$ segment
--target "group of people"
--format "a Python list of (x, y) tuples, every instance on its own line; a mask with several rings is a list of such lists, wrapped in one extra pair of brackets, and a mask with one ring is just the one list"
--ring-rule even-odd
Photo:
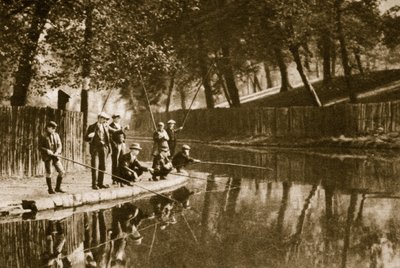
[[(167, 121), (168, 127), (164, 129), (164, 123), (159, 122), (153, 136), (154, 144), (152, 153), (153, 157), (153, 163), (152, 167), (145, 167), (138, 160), (138, 155), (142, 149), (139, 143), (134, 143), (129, 146), (129, 152), (127, 150), (125, 142), (126, 136), (125, 131), (129, 129), (128, 125), (124, 127), (120, 124), (121, 115), (116, 114), (112, 116), (112, 122), (108, 124), (110, 117), (102, 111), (98, 116), (97, 122), (89, 126), (84, 137), (85, 141), (89, 143), (89, 149), (91, 157), (91, 163), (92, 189), (96, 190), (110, 187), (104, 183), (104, 176), (107, 158), (110, 152), (112, 161), (112, 178), (113, 184), (130, 185), (134, 182), (138, 181), (140, 176), (145, 172), (150, 172), (152, 175), (151, 181), (165, 180), (167, 176), (175, 167), (179, 173), (183, 167), (190, 163), (201, 161), (190, 157), (190, 147), (184, 144), (181, 151), (175, 154), (176, 142), (176, 133), (184, 128), (183, 127), (175, 128), (176, 121), (172, 120)], [(66, 192), (60, 188), (65, 172), (60, 160), (60, 156), (62, 151), (62, 146), (60, 137), (56, 131), (57, 125), (54, 121), (50, 121), (46, 126), (45, 132), (40, 139), (39, 144), (46, 171), (46, 181), (48, 188), (48, 193), (53, 194), (57, 192), (62, 193)], [(51, 165), (53, 165), (58, 173), (56, 186), (53, 190), (51, 176)]]

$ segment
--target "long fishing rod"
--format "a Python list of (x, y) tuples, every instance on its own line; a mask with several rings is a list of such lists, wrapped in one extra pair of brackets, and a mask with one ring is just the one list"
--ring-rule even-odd
[(108, 102), (109, 96), (110, 98), (111, 93), (113, 90), (115, 86), (115, 82), (113, 88), (111, 88), (109, 92), (103, 105), (100, 113), (103, 112), (107, 102)]
[(140, 72), (140, 70), (138, 70), (138, 74), (141, 82), (141, 84), (143, 88), (147, 102), (148, 107), (153, 124), (154, 130), (157, 130), (155, 121), (154, 116), (151, 109), (150, 102), (148, 96), (147, 91), (144, 84), (142, 76)]
[[(202, 84), (202, 79), (201, 81), (200, 79), (198, 88), (194, 96), (187, 112), (185, 115), (182, 125), (182, 127), (185, 125), (186, 121), (191, 110), (195, 100), (201, 88)], [(214, 65), (212, 64), (209, 68), (205, 76), (206, 77), (208, 77), (209, 73), (210, 73), (212, 68)]]
[(133, 184), (133, 185), (143, 189), (149, 192), (166, 198), (174, 202), (175, 202), (179, 203), (180, 202), (172, 198), (154, 191), (142, 186), (130, 181), (123, 178), (119, 176), (113, 175), (105, 171), (103, 171), (85, 164), (81, 163), (77, 161), (63, 156), (57, 155), (55, 155), (55, 156), (65, 160), (68, 161), (69, 161), (82, 166), (88, 168), (98, 171), (102, 172), (107, 175), (109, 175), (122, 181)]
[(202, 162), (197, 162), (194, 164), (203, 164), (220, 165), (233, 166), (240, 167), (251, 168), (267, 170), (271, 171), (274, 169), (267, 167), (255, 166), (251, 165), (239, 164), (234, 163), (220, 162), (204, 161), (200, 161)]

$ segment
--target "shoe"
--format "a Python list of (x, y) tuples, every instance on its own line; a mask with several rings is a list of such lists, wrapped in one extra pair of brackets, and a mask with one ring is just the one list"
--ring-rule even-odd
[(66, 191), (64, 191), (64, 190), (60, 188), (56, 188), (55, 191), (55, 192), (62, 193), (66, 193)]
[(55, 191), (54, 190), (50, 188), (49, 190), (48, 188), (48, 193), (51, 194), (55, 194)]
[(98, 188), (102, 189), (106, 189), (110, 187), (110, 186), (106, 184), (107, 185), (101, 184), (103, 185), (98, 185)]
[(95, 185), (93, 186), (92, 187), (93, 190), (98, 190), (99, 188)]
[(158, 181), (159, 179), (156, 177), (154, 177), (150, 180), (154, 181)]
[(166, 180), (166, 177), (162, 176), (161, 175), (160, 180)]

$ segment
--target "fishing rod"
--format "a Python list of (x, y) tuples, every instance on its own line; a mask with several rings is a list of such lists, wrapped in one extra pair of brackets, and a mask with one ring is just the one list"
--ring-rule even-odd
[(148, 96), (147, 91), (144, 84), (142, 76), (140, 72), (140, 70), (138, 70), (138, 74), (141, 82), (141, 84), (143, 88), (147, 102), (148, 107), (153, 124), (154, 130), (158, 130), (157, 129), (153, 113), (152, 112), (149, 99)]
[[(202, 79), (201, 81), (200, 79), (198, 88), (194, 96), (187, 112), (185, 115), (182, 125), (182, 129), (185, 124), (189, 114), (192, 108), (192, 104), (193, 105), (196, 98), (201, 88), (202, 84)], [(212, 64), (209, 68), (205, 76), (206, 77), (208, 77), (209, 73), (210, 73), (212, 68), (214, 65)]]
[[(107, 175), (109, 175), (122, 181), (132, 184), (149, 192), (160, 196), (168, 199), (179, 204), (179, 201), (176, 200), (172, 198), (154, 191), (142, 186), (130, 181), (123, 178), (119, 176), (113, 175), (107, 172), (90, 166), (79, 162), (75, 160), (63, 156), (57, 155), (53, 155), (64, 160), (69, 161), (82, 166), (88, 168), (98, 171), (102, 172)], [(44, 149), (46, 148), (41, 148)]]
[(203, 164), (220, 165), (233, 166), (240, 167), (251, 168), (267, 170), (271, 171), (274, 169), (267, 167), (255, 166), (251, 165), (239, 164), (234, 163), (220, 162), (204, 161), (200, 161), (202, 162), (197, 162), (193, 164)]

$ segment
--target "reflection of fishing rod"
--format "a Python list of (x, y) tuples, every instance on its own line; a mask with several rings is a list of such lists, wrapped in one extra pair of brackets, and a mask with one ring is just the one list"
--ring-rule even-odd
[[(119, 176), (113, 175), (105, 171), (103, 171), (85, 164), (79, 162), (75, 160), (62, 156), (58, 155), (54, 155), (54, 156), (74, 163), (82, 166), (88, 168), (98, 171), (99, 171), (107, 175), (109, 175), (122, 181), (133, 184), (133, 185), (143, 189), (154, 194), (161, 196), (175, 202), (179, 203), (179, 201), (175, 200), (174, 199), (167, 196), (159, 193), (137, 184), (123, 178)], [(42, 148), (42, 149), (47, 150), (46, 148)]]
[(195, 164), (203, 164), (220, 165), (233, 166), (240, 167), (251, 168), (267, 170), (271, 171), (274, 169), (267, 167), (255, 166), (251, 165), (239, 164), (234, 163), (218, 162), (206, 161), (203, 161), (199, 162), (195, 162)]

